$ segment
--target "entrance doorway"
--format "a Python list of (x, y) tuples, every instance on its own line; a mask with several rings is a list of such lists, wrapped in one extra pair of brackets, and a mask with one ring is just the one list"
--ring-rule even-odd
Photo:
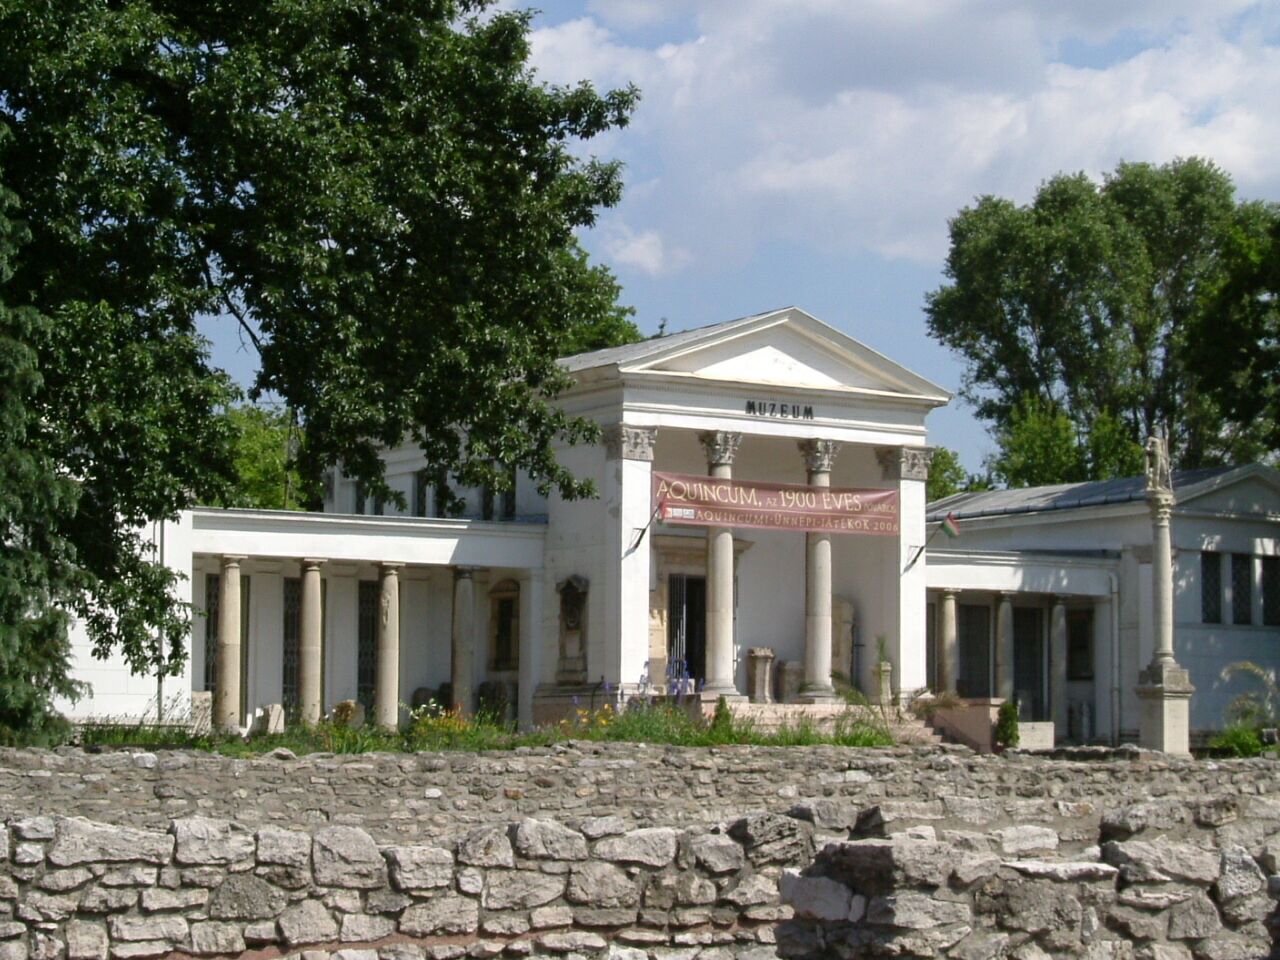
[(971, 604), (959, 604), (957, 692), (959, 696), (967, 698), (987, 698), (991, 696), (991, 611), (989, 606)]
[(669, 680), (679, 680), (687, 676), (697, 683), (705, 681), (706, 615), (706, 577), (675, 573), (668, 576), (669, 615), (668, 620), (668, 666)]
[(1047, 698), (1045, 694), (1045, 647), (1043, 610), (1036, 608), (1014, 608), (1014, 694), (1019, 707), (1019, 718), (1030, 722), (1047, 720)]

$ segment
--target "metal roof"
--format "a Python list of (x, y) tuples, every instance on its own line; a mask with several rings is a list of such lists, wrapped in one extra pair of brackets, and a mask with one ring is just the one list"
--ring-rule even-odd
[[(1109, 480), (1011, 489), (959, 493), (927, 504), (926, 522), (938, 522), (952, 512), (959, 519), (973, 518), (1069, 509), (1145, 500), (1145, 476)], [(1173, 472), (1172, 477), (1174, 489), (1193, 485), (1239, 468), (1225, 466)]]

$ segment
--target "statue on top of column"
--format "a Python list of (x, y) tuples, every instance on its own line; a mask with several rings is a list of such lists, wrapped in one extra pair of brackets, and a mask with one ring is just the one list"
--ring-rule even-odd
[(1146, 454), (1146, 493), (1151, 494), (1172, 494), (1172, 484), (1167, 441), (1161, 428), (1157, 427), (1155, 434), (1147, 439), (1145, 448)]

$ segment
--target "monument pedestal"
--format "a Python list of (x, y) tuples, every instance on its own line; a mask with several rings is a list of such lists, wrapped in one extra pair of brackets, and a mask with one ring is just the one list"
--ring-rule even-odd
[(1189, 755), (1189, 707), (1194, 688), (1189, 679), (1189, 673), (1173, 661), (1152, 664), (1140, 673), (1136, 692), (1140, 702), (1140, 747), (1178, 755)]

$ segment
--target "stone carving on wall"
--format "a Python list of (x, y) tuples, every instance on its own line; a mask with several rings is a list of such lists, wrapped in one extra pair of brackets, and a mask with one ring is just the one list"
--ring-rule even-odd
[(558, 684), (583, 684), (587, 679), (586, 644), (586, 619), (588, 588), (588, 580), (578, 575), (573, 575), (560, 582), (556, 587), (560, 597), (559, 639), (559, 660), (556, 677)]
[(821, 472), (830, 473), (841, 445), (838, 441), (821, 439), (798, 440), (798, 446), (804, 461), (806, 469), (809, 473)]
[(742, 438), (742, 433), (723, 431), (703, 431), (698, 433), (698, 438), (705, 450), (709, 466), (726, 465), (732, 464)]
[(609, 459), (625, 459), (651, 462), (654, 458), (654, 445), (656, 441), (657, 428), (649, 426), (635, 426), (620, 424), (605, 428), (603, 432), (603, 439)]
[(927, 481), (934, 450), (929, 447), (876, 447), (876, 457), (882, 468), (883, 479), (892, 481), (901, 480)]

